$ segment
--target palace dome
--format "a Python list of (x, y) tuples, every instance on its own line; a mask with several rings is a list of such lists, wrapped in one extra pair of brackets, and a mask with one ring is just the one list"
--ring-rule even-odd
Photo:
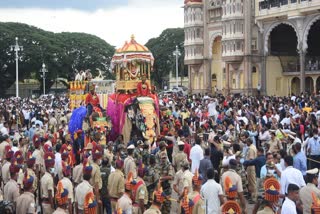
[(117, 49), (116, 52), (116, 53), (120, 53), (137, 52), (149, 52), (149, 50), (146, 46), (142, 45), (137, 42), (136, 41), (134, 35), (131, 36), (131, 41), (129, 42), (126, 41), (122, 48)]

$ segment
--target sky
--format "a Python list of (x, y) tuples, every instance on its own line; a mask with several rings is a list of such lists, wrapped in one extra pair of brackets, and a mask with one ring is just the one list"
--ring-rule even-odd
[(133, 33), (138, 43), (144, 44), (151, 38), (159, 36), (164, 29), (168, 28), (183, 27), (183, 0), (0, 0), (0, 22), (20, 22), (35, 26), (45, 30), (56, 32), (82, 32), (95, 35), (107, 41), (108, 43), (117, 47), (121, 47), (125, 41), (129, 41)]

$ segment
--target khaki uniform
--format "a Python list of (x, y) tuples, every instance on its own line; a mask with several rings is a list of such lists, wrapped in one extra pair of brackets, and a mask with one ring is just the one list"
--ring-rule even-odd
[(231, 178), (232, 184), (237, 186), (237, 192), (240, 193), (238, 192), (243, 192), (242, 182), (241, 178), (237, 173), (237, 172), (232, 169), (230, 169), (228, 170), (222, 174), (221, 178), (221, 182), (219, 182), (223, 185), (221, 185), (224, 191), (225, 191), (224, 188), (224, 183), (227, 176)]
[(40, 170), (40, 172), (43, 172), (45, 168), (44, 165), (44, 161), (42, 151), (38, 150), (40, 149), (35, 149), (33, 153), (32, 152), (32, 156), (37, 160), (35, 160), (35, 164), (38, 165), (38, 166)]
[(283, 147), (279, 139), (275, 138), (273, 141), (272, 139), (268, 142), (269, 146), (269, 152), (273, 153), (278, 152), (282, 149), (283, 149)]
[(147, 205), (148, 201), (148, 193), (146, 185), (144, 181), (139, 177), (136, 179), (137, 185), (140, 181), (141, 182), (143, 183), (136, 188), (136, 191), (134, 187), (132, 192), (134, 201), (133, 202), (133, 213), (136, 214), (142, 214), (142, 212), (139, 203), (140, 200), (144, 200), (144, 204)]
[(108, 148), (106, 151), (105, 149), (104, 156), (104, 157), (108, 158), (109, 164), (112, 164), (113, 162), (114, 155), (111, 150), (110, 152)]
[(120, 199), (119, 197), (119, 199), (116, 206), (116, 211), (119, 208), (121, 208), (122, 211), (126, 213), (133, 213), (132, 210), (133, 206), (132, 208), (132, 201), (130, 197), (127, 193), (124, 193)]
[(311, 214), (311, 208), (313, 201), (312, 197), (312, 193), (314, 193), (317, 198), (320, 198), (320, 190), (313, 184), (309, 183), (308, 182), (306, 186), (301, 188), (299, 192), (299, 196), (301, 201), (302, 201), (303, 207), (303, 213), (306, 214)]
[(72, 204), (74, 201), (74, 194), (73, 190), (74, 188), (72, 183), (69, 178), (65, 177), (60, 180), (61, 181), (63, 185), (63, 189), (64, 188), (68, 190), (68, 199), (70, 199)]
[(124, 161), (124, 168), (125, 176), (127, 177), (130, 171), (131, 172), (133, 173), (133, 178), (136, 178), (137, 176), (137, 169), (136, 164), (133, 158), (134, 157), (128, 156)]
[(272, 210), (273, 209), (268, 206), (265, 206), (264, 209), (261, 210), (256, 213), (259, 214), (274, 214), (276, 213)]
[(54, 196), (54, 184), (52, 175), (48, 172), (45, 172), (45, 173), (40, 180), (41, 193), (43, 212), (45, 214), (51, 214), (53, 211), (51, 205), (48, 200), (49, 198), (49, 192), (51, 189), (52, 195), (53, 198)]
[(142, 214), (161, 214), (161, 212), (157, 206), (153, 205)]
[(84, 207), (84, 202), (85, 196), (88, 192), (92, 192), (93, 190), (93, 188), (88, 181), (84, 180), (76, 187), (75, 192), (75, 202), (79, 203), (78, 204), (78, 209), (83, 211)]
[(178, 151), (176, 155), (174, 156), (173, 157), (172, 165), (176, 168), (176, 171), (179, 171), (181, 169), (181, 165), (182, 161), (187, 160), (187, 155), (182, 151)]
[(6, 184), (10, 179), (10, 173), (9, 168), (11, 164), (10, 162), (6, 161), (5, 162), (2, 167), (1, 171), (2, 179), (3, 183)]
[(90, 181), (90, 183), (94, 188), (97, 183), (98, 187), (99, 191), (102, 187), (102, 183), (101, 174), (100, 168), (97, 163), (92, 163), (92, 172), (91, 176), (92, 174)]
[(112, 212), (116, 211), (116, 207), (117, 201), (121, 196), (124, 192), (124, 182), (125, 184), (124, 174), (118, 169), (117, 169), (109, 175), (108, 182), (108, 186), (109, 194), (111, 202)]
[(21, 189), (23, 188), (23, 184), (24, 174), (22, 169), (20, 169), (18, 175), (17, 181), (18, 185), (22, 188)]
[(74, 167), (73, 170), (73, 181), (75, 184), (76, 185), (80, 184), (82, 182), (83, 178), (83, 172), (82, 174), (83, 169), (83, 165), (81, 162), (80, 164)]
[(34, 194), (30, 192), (25, 192), (17, 198), (16, 203), (16, 214), (22, 214), (31, 213), (35, 213), (36, 209), (35, 199), (34, 198)]
[(6, 184), (4, 187), (4, 200), (6, 201), (15, 202), (19, 196), (20, 195), (19, 191), (19, 187), (16, 181), (12, 179), (10, 179)]
[(189, 171), (191, 170), (185, 170), (183, 173), (182, 179), (183, 187), (183, 191), (185, 187), (186, 188), (187, 188), (189, 193), (191, 193), (193, 191), (192, 188), (192, 180), (193, 174)]
[(63, 209), (58, 207), (56, 210), (56, 211), (53, 212), (53, 214), (68, 214), (68, 212), (67, 211)]
[[(194, 205), (192, 209), (192, 214), (205, 214), (205, 205), (204, 200), (200, 197), (196, 203), (194, 203)], [(199, 196), (197, 195), (201, 195), (199, 194), (201, 193), (194, 191), (189, 194), (188, 195), (189, 199), (193, 201), (194, 202), (195, 202), (195, 198)]]
[[(248, 166), (246, 170), (247, 174), (248, 185), (248, 189), (251, 194), (251, 197), (253, 201), (256, 201), (257, 199), (257, 186), (256, 179), (255, 166)], [(251, 160), (256, 158), (257, 156), (257, 151), (256, 147), (252, 144), (251, 144), (248, 149), (247, 153), (246, 160)]]
[(2, 159), (6, 159), (4, 158), (5, 148), (6, 146), (10, 144), (6, 141), (3, 141), (0, 145), (0, 158)]

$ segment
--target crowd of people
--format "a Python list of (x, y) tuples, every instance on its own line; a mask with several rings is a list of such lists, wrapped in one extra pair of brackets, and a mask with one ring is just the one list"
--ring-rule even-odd
[[(153, 143), (140, 137), (139, 133), (132, 133), (130, 142), (124, 142), (121, 134), (113, 140), (106, 136), (107, 142), (105, 146), (100, 143), (100, 127), (92, 127), (90, 132), (80, 129), (71, 135), (67, 126), (73, 112), (68, 107), (68, 98), (55, 96), (38, 99), (28, 99), (12, 98), (0, 100), (0, 120), (1, 198), (0, 211), (20, 214), (40, 212), (45, 213), (124, 213), (128, 214), (181, 213), (206, 214), (227, 213), (311, 213), (319, 208), (320, 193), (318, 176), (320, 165), (320, 139), (318, 135), (320, 128), (320, 101), (316, 96), (304, 94), (287, 97), (263, 96), (219, 96), (203, 95), (179, 96), (172, 94), (159, 97), (160, 111), (160, 133)], [(249, 209), (250, 204), (255, 208)]]

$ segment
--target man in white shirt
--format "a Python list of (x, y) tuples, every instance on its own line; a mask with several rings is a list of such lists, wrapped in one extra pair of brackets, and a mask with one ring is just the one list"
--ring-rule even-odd
[(282, 214), (297, 214), (296, 207), (296, 201), (300, 200), (299, 199), (299, 191), (300, 187), (295, 184), (289, 184), (288, 187), (288, 194), (282, 206), (281, 213)]
[(204, 158), (204, 154), (203, 150), (200, 145), (201, 145), (201, 140), (198, 136), (195, 141), (195, 145), (191, 148), (190, 154), (190, 158), (192, 162), (191, 168), (191, 172), (194, 174), (196, 169), (199, 169), (200, 163), (200, 161)]
[(280, 194), (285, 195), (287, 192), (288, 194), (288, 188), (289, 184), (294, 184), (298, 186), (300, 188), (304, 186), (306, 186), (302, 173), (297, 169), (293, 168), (293, 158), (292, 156), (288, 156), (284, 158), (286, 168), (281, 174), (280, 185), (281, 187)]
[(202, 197), (205, 202), (205, 206), (206, 212), (204, 213), (211, 214), (221, 214), (220, 207), (224, 202), (224, 198), (222, 189), (221, 185), (217, 183), (214, 179), (214, 171), (211, 167), (207, 172), (207, 176), (208, 180), (207, 181), (202, 187), (200, 193)]

